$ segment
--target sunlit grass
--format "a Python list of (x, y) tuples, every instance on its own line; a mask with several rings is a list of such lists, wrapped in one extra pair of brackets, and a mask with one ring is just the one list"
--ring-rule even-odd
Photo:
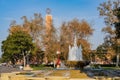
[(70, 70), (70, 77), (73, 78), (89, 78), (85, 73), (80, 71), (81, 70)]
[(64, 74), (68, 71), (66, 70), (56, 70), (51, 74), (49, 75), (52, 76), (64, 76)]
[[(33, 66), (31, 67), (35, 70), (46, 70), (44, 71), (48, 70), (47, 71), (46, 73), (50, 71), (54, 71), (47, 76), (66, 76), (72, 78), (90, 78), (86, 75), (88, 74), (84, 74), (86, 73), (79, 71), (81, 70), (54, 70), (54, 69), (50, 67), (46, 67), (42, 65), (38, 65), (40, 66)], [(41, 73), (36, 76), (43, 77), (45, 73), (45, 72)]]
[(65, 76), (68, 72), (69, 74), (70, 75), (66, 77), (75, 78), (89, 78), (85, 73), (80, 71), (81, 70), (58, 70), (54, 71), (51, 75), (50, 73), (50, 76)]
[[(64, 76), (72, 78), (89, 78), (89, 76), (85, 73), (79, 70), (69, 70), (71, 69), (67, 70), (55, 70), (55, 69), (50, 67), (46, 67), (42, 65), (38, 65), (40, 66), (33, 66), (31, 67), (35, 70), (41, 70), (45, 71), (37, 75), (39, 77), (44, 77), (45, 75), (44, 74), (48, 72), (52, 72), (47, 76), (63, 76), (64, 78)], [(120, 70), (120, 68), (114, 67), (102, 67), (102, 69), (107, 70)]]

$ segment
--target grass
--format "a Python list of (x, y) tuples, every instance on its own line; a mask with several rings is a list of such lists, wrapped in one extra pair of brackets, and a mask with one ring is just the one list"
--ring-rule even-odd
[[(33, 70), (47, 70), (47, 72), (53, 70), (53, 72), (49, 76), (65, 76), (66, 74), (68, 74), (67, 76), (71, 78), (90, 78), (85, 73), (80, 71), (80, 70), (53, 70), (53, 68), (52, 67), (47, 67), (43, 65), (38, 65), (38, 66), (31, 65), (32, 68), (33, 68)], [(44, 76), (44, 73), (41, 73), (36, 76), (42, 77), (41, 76)], [(69, 74), (68, 74), (69, 73)]]
[(33, 70), (52, 70), (54, 68), (51, 67), (47, 67), (43, 65), (39, 65), (35, 66), (36, 65), (31, 65), (31, 68), (33, 68)]
[[(33, 67), (34, 70), (46, 70), (42, 72), (44, 73), (41, 73), (36, 76), (38, 77), (43, 77), (45, 73), (49, 72), (50, 71), (51, 71), (53, 72), (48, 75), (50, 76), (65, 76), (72, 78), (89, 78), (85, 73), (80, 71), (81, 70), (52, 70), (54, 69), (51, 70), (51, 69), (47, 67), (47, 68), (43, 66), (39, 66), (39, 68), (37, 67)], [(68, 75), (66, 75), (66, 74), (67, 74)]]
[(64, 74), (69, 70), (56, 70), (51, 74), (49, 75), (51, 76), (64, 76)]
[(115, 67), (115, 65), (104, 65), (106, 64), (102, 65), (97, 64), (95, 65), (91, 65), (92, 68), (99, 68), (100, 67), (105, 70), (120, 70), (120, 67)]
[(70, 70), (70, 77), (73, 78), (89, 78), (85, 73), (80, 71), (81, 70)]
[[(34, 69), (32, 70), (46, 70), (42, 73), (41, 73), (38, 75), (36, 76), (43, 77), (46, 72), (53, 71), (52, 74), (51, 72), (49, 76), (64, 76), (68, 73), (70, 74), (66, 75), (71, 78), (89, 78), (89, 76), (87, 76), (87, 74), (83, 72), (82, 72), (79, 70), (55, 70), (51, 67), (47, 67), (43, 65), (40, 65), (36, 66), (30, 66)], [(105, 70), (120, 70), (120, 68), (114, 67), (101, 67)]]
[(120, 70), (120, 66), (119, 68), (115, 67), (102, 67), (103, 69), (108, 70)]
[(89, 78), (84, 72), (80, 72), (80, 70), (57, 70), (53, 72), (50, 76), (65, 76), (65, 74), (69, 72), (71, 74), (67, 77), (74, 78)]

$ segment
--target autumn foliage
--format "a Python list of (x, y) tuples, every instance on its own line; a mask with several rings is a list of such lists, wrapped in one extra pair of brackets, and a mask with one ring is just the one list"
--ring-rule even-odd
[[(78, 19), (74, 19), (68, 22), (63, 22), (59, 28), (61, 29), (56, 29), (54, 25), (53, 24), (52, 22), (51, 28), (49, 32), (46, 32), (47, 28), (46, 30), (46, 23), (45, 25), (44, 20), (41, 16), (41, 15), (36, 13), (35, 15), (34, 13), (34, 18), (30, 20), (25, 16), (22, 17), (23, 23), (24, 24), (19, 25), (15, 22), (13, 22), (10, 26), (10, 30), (9, 28), (10, 34), (11, 34), (15, 32), (16, 31), (22, 30), (23, 31), (29, 34), (30, 34), (33, 39), (33, 41), (36, 45), (36, 51), (34, 52), (34, 56), (39, 57), (36, 55), (41, 54), (42, 54), (43, 58), (42, 56), (43, 61), (47, 58), (49, 63), (49, 61), (52, 61), (57, 57), (56, 52), (59, 50), (61, 54), (60, 57), (61, 59), (66, 60), (67, 60), (68, 52), (68, 47), (69, 45), (73, 45), (73, 41), (75, 36), (77, 37), (77, 43), (78, 45), (82, 45), (83, 51), (84, 59), (88, 59), (89, 54), (88, 54), (91, 49), (90, 48), (91, 45), (90, 44), (88, 41), (88, 38), (92, 35), (94, 30), (91, 27), (91, 26), (87, 21), (83, 20), (79, 21)], [(42, 60), (38, 60), (38, 62), (41, 61), (42, 61)], [(39, 52), (44, 51), (41, 53)], [(57, 33), (60, 32), (59, 34)]]

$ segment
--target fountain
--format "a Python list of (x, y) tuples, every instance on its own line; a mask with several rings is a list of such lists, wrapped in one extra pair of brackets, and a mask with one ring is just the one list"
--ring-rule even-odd
[(82, 54), (82, 50), (81, 45), (79, 46), (77, 46), (77, 40), (75, 35), (74, 44), (71, 48), (71, 45), (69, 45), (69, 50), (68, 57), (68, 61), (83, 61)]
[(70, 67), (80, 68), (83, 69), (83, 67), (89, 64), (89, 63), (83, 60), (82, 49), (81, 45), (77, 46), (77, 39), (75, 35), (74, 41), (74, 45), (73, 46), (69, 45), (69, 49), (68, 58), (67, 65)]

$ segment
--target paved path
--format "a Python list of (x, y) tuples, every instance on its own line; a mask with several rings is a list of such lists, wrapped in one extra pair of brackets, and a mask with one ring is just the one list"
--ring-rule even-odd
[(15, 71), (20, 71), (20, 69), (19, 68), (15, 68), (11, 66), (0, 66), (0, 73), (7, 73)]

